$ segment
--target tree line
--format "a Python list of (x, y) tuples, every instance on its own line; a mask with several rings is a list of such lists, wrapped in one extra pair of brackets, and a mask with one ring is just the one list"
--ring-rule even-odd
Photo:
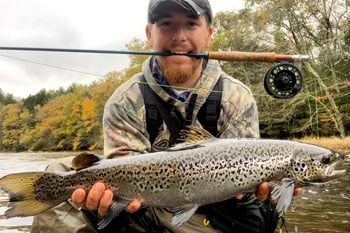
[[(214, 17), (213, 24), (215, 30), (211, 46), (211, 51), (243, 51), (260, 52), (273, 51), (277, 53), (298, 54), (306, 54), (312, 57), (310, 61), (296, 64), (303, 74), (304, 82), (301, 92), (291, 99), (278, 100), (271, 97), (264, 90), (263, 78), (268, 69), (274, 64), (243, 62), (220, 62), (224, 71), (248, 85), (255, 95), (259, 110), (261, 137), (284, 138), (311, 136), (337, 136), (344, 138), (350, 134), (350, 69), (349, 65), (350, 51), (350, 22), (348, 8), (344, 0), (281, 0), (277, 1), (265, 0), (247, 0), (245, 8), (237, 12), (220, 12)], [(21, 100), (0, 89), (0, 151), (43, 151), (88, 150), (103, 149), (102, 119), (104, 104), (115, 89), (133, 75), (141, 70), (141, 65), (148, 56), (130, 56), (131, 60), (129, 67), (122, 71), (111, 71), (101, 79), (88, 85), (72, 84), (68, 89), (44, 90)], [(135, 39), (126, 45), (131, 50), (147, 51), (149, 48), (146, 41)]]

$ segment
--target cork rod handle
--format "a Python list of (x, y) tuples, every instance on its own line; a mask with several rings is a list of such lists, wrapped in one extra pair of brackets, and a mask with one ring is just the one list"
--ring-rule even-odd
[(276, 54), (273, 52), (258, 53), (254, 52), (249, 52), (229, 51), (222, 51), (218, 52), (209, 52), (208, 54), (208, 58), (210, 59), (228, 61), (251, 61), (266, 62), (287, 61), (305, 61), (309, 59), (310, 58), (306, 55), (288, 55)]

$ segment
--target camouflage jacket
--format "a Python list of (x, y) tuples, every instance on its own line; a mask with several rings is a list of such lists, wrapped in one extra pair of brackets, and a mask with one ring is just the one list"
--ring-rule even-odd
[[(105, 143), (104, 141), (104, 153), (106, 157), (111, 157), (116, 154), (119, 146), (125, 145), (132, 149), (144, 152), (151, 152), (151, 144), (149, 140), (149, 135), (146, 129), (146, 115), (144, 101), (139, 84), (143, 75), (153, 91), (163, 100), (167, 103), (171, 98), (177, 111), (182, 114), (184, 119), (186, 118), (186, 108), (189, 103), (190, 96), (183, 102), (174, 98), (159, 85), (152, 74), (150, 66), (150, 58), (144, 63), (142, 74), (137, 74), (121, 86), (114, 92), (105, 105), (103, 122)], [(198, 95), (193, 113), (193, 126), (201, 127), (200, 123), (196, 117), (199, 110), (206, 100), (219, 78), (223, 79), (223, 85), (220, 116), (218, 120), (218, 135), (222, 138), (244, 138), (259, 137), (258, 113), (255, 100), (250, 90), (243, 84), (239, 81), (229, 76), (222, 71), (217, 61), (209, 61), (198, 82), (195, 88), (191, 89), (191, 95), (196, 92)], [(159, 133), (153, 145), (164, 144), (170, 137), (170, 133), (164, 122), (160, 128)]]

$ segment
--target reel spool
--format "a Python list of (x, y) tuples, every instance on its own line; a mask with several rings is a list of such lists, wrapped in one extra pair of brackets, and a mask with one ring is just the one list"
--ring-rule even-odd
[(298, 94), (302, 88), (303, 80), (302, 75), (298, 68), (293, 65), (293, 64), (284, 62), (286, 63), (280, 63), (276, 65), (269, 70), (265, 76), (264, 81), (264, 86), (267, 93), (273, 97), (279, 99), (286, 99), (291, 98)]

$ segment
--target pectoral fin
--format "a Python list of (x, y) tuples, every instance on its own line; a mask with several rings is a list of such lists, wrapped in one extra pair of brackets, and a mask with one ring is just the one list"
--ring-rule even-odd
[(282, 179), (281, 183), (273, 182), (269, 182), (269, 184), (272, 189), (271, 193), (271, 197), (272, 201), (277, 203), (276, 208), (276, 210), (278, 213), (281, 218), (288, 209), (292, 201), (295, 185), (294, 181), (288, 178), (283, 178), (285, 179)]
[(117, 200), (119, 201), (113, 200), (113, 201), (109, 209), (106, 214), (102, 217), (100, 217), (100, 219), (97, 225), (98, 230), (100, 230), (104, 228), (116, 217), (128, 206), (129, 202), (119, 199)]
[(180, 207), (173, 210), (175, 211), (172, 220), (172, 224), (179, 227), (180, 226), (189, 220), (194, 214), (198, 208), (198, 205), (196, 204), (192, 205), (189, 205), (184, 207)]
[(93, 166), (96, 162), (100, 161), (100, 159), (97, 155), (90, 153), (84, 152), (79, 154), (72, 159), (72, 169), (76, 170), (77, 171)]

